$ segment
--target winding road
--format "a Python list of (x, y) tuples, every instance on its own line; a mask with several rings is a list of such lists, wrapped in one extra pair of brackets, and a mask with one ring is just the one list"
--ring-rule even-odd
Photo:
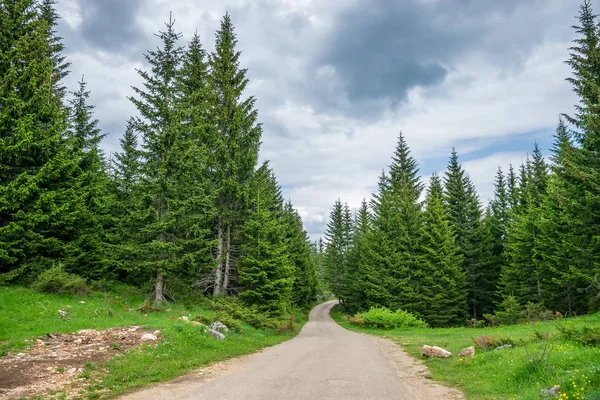
[(336, 300), (316, 306), (310, 313), (309, 321), (296, 338), (254, 354), (225, 362), (199, 372), (121, 398), (125, 400), (160, 399), (177, 400), (208, 399), (265, 400), (272, 399), (295, 400), (339, 399), (374, 400), (413, 400), (456, 399), (461, 398), (460, 393), (426, 380), (422, 374), (426, 369), (406, 355), (400, 348), (388, 341), (349, 331), (341, 327), (332, 320), (329, 313)]

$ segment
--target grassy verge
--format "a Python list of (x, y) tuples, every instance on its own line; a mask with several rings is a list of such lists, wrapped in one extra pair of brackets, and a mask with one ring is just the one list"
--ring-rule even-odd
[[(81, 329), (105, 329), (111, 327), (138, 325), (148, 329), (157, 329), (161, 331), (161, 342), (157, 345), (144, 345), (116, 357), (102, 365), (87, 365), (84, 374), (90, 381), (87, 398), (107, 398), (140, 388), (150, 383), (165, 381), (207, 364), (247, 353), (282, 342), (296, 335), (306, 321), (308, 313), (296, 312), (294, 329), (279, 333), (267, 330), (256, 329), (245, 323), (240, 323), (240, 332), (229, 332), (225, 341), (217, 341), (197, 327), (179, 320), (179, 316), (214, 318), (215, 313), (211, 310), (169, 304), (165, 310), (143, 314), (137, 309), (144, 299), (133, 293), (113, 294), (97, 293), (87, 296), (63, 296), (40, 294), (25, 288), (0, 288), (0, 356), (25, 349), (29, 343), (27, 339), (49, 333), (71, 333)], [(62, 317), (57, 310), (68, 310), (68, 317)]]
[[(392, 339), (400, 345), (411, 355), (421, 359), (421, 349), (424, 344), (440, 346), (454, 353), (449, 359), (429, 359), (425, 360), (431, 372), (431, 377), (463, 390), (469, 399), (540, 399), (540, 390), (557, 385), (561, 386), (560, 399), (587, 399), (600, 400), (600, 346), (586, 345), (577, 340), (564, 338), (560, 333), (556, 325), (576, 328), (581, 330), (585, 326), (598, 332), (600, 328), (600, 314), (559, 321), (481, 329), (465, 328), (434, 329), (422, 328), (413, 328), (390, 330), (365, 329), (350, 323), (347, 317), (334, 310), (331, 315), (339, 324), (348, 329), (381, 336)], [(495, 338), (505, 343), (512, 343), (514, 347), (500, 350), (477, 351), (475, 358), (460, 358), (456, 356), (462, 348), (474, 345), (472, 338), (484, 335)], [(543, 339), (549, 333), (549, 340)]]

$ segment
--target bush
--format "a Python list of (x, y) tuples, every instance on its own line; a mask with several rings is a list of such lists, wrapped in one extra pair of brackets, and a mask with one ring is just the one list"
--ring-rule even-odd
[(499, 309), (493, 314), (484, 314), (484, 318), (488, 321), (491, 326), (506, 325), (513, 325), (525, 321), (526, 314), (522, 307), (514, 296), (507, 296), (501, 303)]
[(210, 308), (218, 312), (217, 313), (227, 314), (230, 318), (245, 322), (250, 325), (258, 329), (275, 330), (280, 326), (280, 321), (265, 314), (257, 310), (256, 307), (252, 307), (247, 305), (237, 298), (231, 297), (217, 297), (210, 303)]
[(555, 314), (551, 311), (546, 308), (543, 304), (537, 303), (528, 302), (525, 307), (525, 313), (524, 311), (526, 317), (529, 322), (535, 322), (546, 321), (551, 320), (555, 318)]
[(222, 311), (217, 313), (217, 315), (216, 320), (227, 326), (229, 330), (236, 332), (240, 332), (241, 330), (241, 326), (240, 321), (234, 318), (225, 312)]
[(59, 264), (41, 273), (32, 286), (34, 290), (45, 293), (60, 294), (87, 294), (90, 292), (85, 279), (77, 275), (66, 272), (61, 264)]
[(599, 344), (600, 344), (600, 329), (590, 327), (586, 325), (582, 326), (580, 330), (574, 327), (569, 327), (558, 324), (556, 326), (564, 339), (576, 341), (585, 345), (589, 345), (593, 346)]
[(471, 319), (467, 321), (467, 326), (471, 328), (477, 328), (475, 329), (483, 328), (487, 325), (486, 324), (484, 320), (478, 320), (474, 318), (471, 318)]
[(356, 314), (352, 322), (367, 327), (383, 329), (388, 329), (414, 327), (427, 327), (426, 323), (410, 313), (403, 310), (392, 311), (384, 307), (373, 307), (369, 311)]
[(518, 344), (513, 340), (508, 338), (500, 338), (493, 336), (482, 335), (475, 337), (471, 337), (471, 339), (477, 348), (481, 350), (491, 350), (496, 348), (500, 346), (507, 345), (514, 346)]
[(153, 304), (147, 299), (138, 307), (138, 309), (141, 313), (146, 314), (152, 312), (160, 312), (164, 311), (164, 308), (160, 306), (157, 306)]

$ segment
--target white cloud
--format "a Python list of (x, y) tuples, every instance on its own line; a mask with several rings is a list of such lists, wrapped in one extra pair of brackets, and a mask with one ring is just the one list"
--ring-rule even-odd
[[(422, 164), (421, 172), (425, 180), (434, 168), (441, 174), (452, 147), (457, 147), (460, 156), (476, 150), (485, 156), (463, 163), (486, 202), (493, 192), (493, 180), (498, 164), (506, 169), (509, 163), (519, 165), (531, 147), (518, 151), (489, 147), (490, 139), (542, 130), (552, 131), (559, 113), (571, 110), (576, 100), (564, 78), (570, 73), (563, 61), (568, 57), (569, 37), (563, 36), (564, 29), (552, 29), (553, 25), (570, 26), (574, 19), (563, 11), (570, 8), (571, 0), (552, 0), (542, 11), (521, 2), (517, 12), (495, 15), (487, 34), (492, 44), (512, 48), (510, 41), (527, 39), (520, 33), (532, 30), (527, 13), (543, 13), (537, 17), (548, 21), (543, 40), (531, 46), (516, 47), (514, 52), (495, 53), (479, 43), (446, 61), (448, 74), (441, 84), (427, 88), (416, 87), (409, 91), (407, 100), (392, 109), (384, 100), (370, 104), (382, 110), (378, 118), (370, 119), (338, 110), (335, 106), (347, 106), (348, 98), (328, 99), (336, 104), (326, 109), (321, 107), (315, 94), (324, 92), (322, 87), (339, 88), (335, 68), (328, 65), (314, 65), (314, 76), (307, 72), (342, 11), (360, 2), (323, 2), (315, 0), (265, 0), (250, 3), (242, 0), (215, 1), (207, 0), (148, 0), (143, 2), (136, 20), (148, 36), (164, 28), (163, 24), (172, 10), (179, 30), (186, 39), (197, 29), (206, 48), (213, 49), (214, 33), (225, 10), (231, 12), (242, 54), (241, 65), (250, 68), (248, 94), (256, 96), (260, 119), (266, 122), (261, 157), (269, 160), (284, 188), (284, 195), (291, 198), (316, 240), (326, 222), (331, 204), (339, 197), (356, 208), (364, 197), (369, 197), (383, 168), (387, 168), (396, 144), (398, 133), (402, 130), (415, 156)], [(105, 126), (121, 126), (135, 110), (126, 97), (132, 94), (129, 86), (140, 84), (134, 67), (144, 67), (115, 54), (107, 54), (81, 47), (70, 54), (73, 72), (68, 81), (70, 89), (84, 72), (97, 107), (97, 116)], [(61, 15), (73, 29), (82, 23), (76, 0), (66, 0), (59, 3)], [(105, 143), (106, 150), (115, 150), (121, 132), (113, 132)], [(498, 64), (499, 56), (513, 57), (516, 61)], [(356, 62), (363, 61), (360, 54), (356, 54)]]

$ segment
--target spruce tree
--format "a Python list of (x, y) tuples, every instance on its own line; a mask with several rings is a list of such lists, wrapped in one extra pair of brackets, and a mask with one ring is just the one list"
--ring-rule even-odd
[(294, 265), (289, 255), (284, 224), (274, 207), (276, 203), (275, 193), (277, 189), (273, 186), (266, 169), (258, 173), (251, 188), (252, 198), (252, 208), (243, 228), (242, 254), (238, 263), (238, 282), (242, 288), (240, 297), (249, 304), (258, 306), (262, 310), (274, 316), (281, 316), (286, 313), (291, 302), (294, 279)]
[(499, 293), (492, 294), (496, 291), (501, 271), (507, 263), (506, 242), (510, 213), (506, 184), (506, 180), (500, 167), (498, 169), (494, 184), (495, 188), (494, 197), (491, 201), (489, 207), (489, 211), (485, 218), (489, 235), (488, 238), (487, 249), (489, 252), (488, 257), (488, 269), (482, 282), (487, 288), (486, 292), (489, 292), (492, 299), (496, 300)]
[(215, 204), (217, 212), (217, 266), (214, 274), (213, 295), (229, 291), (231, 267), (235, 263), (234, 256), (236, 244), (234, 239), (247, 210), (248, 196), (248, 188), (257, 163), (262, 127), (257, 122), (257, 114), (254, 97), (243, 98), (243, 93), (247, 86), (246, 69), (241, 68), (239, 60), (241, 53), (236, 49), (237, 41), (230, 15), (226, 14), (222, 19), (220, 28), (216, 34), (215, 52), (211, 54), (209, 61), (210, 70), (209, 83), (211, 97), (209, 119), (212, 125), (214, 135), (208, 141), (211, 147), (211, 170), (214, 170), (214, 180), (216, 188)]
[(344, 287), (345, 291), (344, 296), (345, 301), (343, 307), (346, 312), (355, 313), (368, 307), (366, 291), (370, 288), (369, 276), (372, 275), (370, 260), (368, 254), (368, 243), (372, 229), (372, 217), (367, 203), (364, 198), (360, 207), (355, 215), (353, 229), (352, 246), (348, 253), (347, 264), (344, 274)]
[(73, 158), (63, 136), (67, 126), (67, 113), (62, 103), (55, 70), (52, 39), (49, 35), (50, 28), (47, 20), (39, 17), (39, 10), (33, 0), (21, 0), (4, 3), (0, 10), (0, 29), (3, 33), (0, 45), (0, 179), (0, 272), (12, 272), (7, 278), (13, 278), (25, 272), (36, 273), (61, 260), (72, 259), (80, 254), (76, 240), (81, 230), (87, 226), (89, 214), (83, 197), (85, 193), (76, 181), (80, 171), (77, 158)]
[(571, 116), (565, 115), (568, 122), (578, 129), (575, 133), (575, 137), (585, 150), (600, 151), (600, 106), (599, 102), (600, 84), (600, 40), (597, 16), (593, 12), (590, 0), (584, 0), (578, 17), (579, 25), (573, 27), (579, 37), (573, 41), (574, 45), (570, 49), (570, 58), (566, 62), (571, 68), (573, 76), (566, 79), (571, 84), (579, 99), (579, 103), (575, 107), (575, 114)]
[(86, 88), (86, 83), (82, 76), (78, 90), (72, 93), (73, 98), (69, 100), (70, 105), (69, 126), (67, 132), (68, 143), (73, 159), (78, 161), (79, 171), (75, 181), (81, 193), (82, 204), (80, 204), (82, 211), (86, 213), (86, 223), (82, 224), (80, 232), (74, 240), (79, 249), (78, 254), (66, 264), (72, 264), (72, 269), (81, 275), (92, 278), (109, 280), (113, 278), (104, 248), (104, 244), (107, 240), (104, 230), (110, 223), (110, 215), (112, 204), (110, 194), (109, 182), (103, 153), (99, 146), (101, 141), (104, 136), (98, 126), (99, 122), (94, 116), (94, 106), (89, 103), (89, 92)]
[(444, 199), (445, 207), (448, 213), (448, 219), (456, 240), (456, 244), (460, 250), (467, 279), (469, 314), (474, 318), (480, 318), (483, 313), (491, 312), (493, 305), (490, 300), (490, 289), (487, 283), (486, 275), (489, 271), (485, 258), (483, 244), (485, 233), (481, 221), (482, 215), (481, 204), (474, 185), (458, 161), (458, 154), (453, 149), (444, 179)]
[(424, 225), (421, 242), (424, 252), (422, 267), (423, 278), (419, 294), (424, 301), (419, 313), (422, 318), (432, 326), (441, 326), (458, 325), (465, 321), (467, 313), (467, 305), (466, 276), (462, 263), (462, 256), (456, 242), (443, 201), (443, 191), (441, 182), (437, 174), (433, 174), (427, 190), (426, 205), (423, 217)]
[(45, 22), (46, 26), (46, 32), (49, 42), (49, 52), (53, 65), (53, 85), (55, 90), (61, 98), (66, 94), (66, 87), (60, 82), (67, 76), (69, 72), (70, 63), (66, 61), (66, 57), (63, 53), (64, 49), (63, 38), (57, 35), (56, 27), (58, 23), (59, 16), (55, 9), (56, 0), (42, 0), (39, 4), (39, 18)]
[(401, 308), (411, 312), (418, 312), (421, 307), (421, 300), (418, 294), (422, 277), (420, 269), (422, 254), (419, 241), (423, 227), (421, 205), (419, 198), (423, 188), (419, 178), (416, 160), (411, 156), (409, 148), (402, 134), (400, 134), (396, 150), (390, 167), (389, 176), (381, 180), (376, 202), (372, 236), (369, 247), (369, 255), (376, 274), (372, 280), (379, 281), (379, 293), (371, 293), (368, 302), (387, 306), (395, 309)]
[(350, 232), (349, 232), (346, 218), (349, 213), (348, 205), (343, 205), (340, 199), (337, 199), (333, 206), (325, 233), (326, 242), (325, 259), (325, 277), (329, 289), (335, 295), (342, 299), (344, 292), (344, 277), (349, 247)]
[(586, 312), (589, 305), (584, 288), (588, 287), (593, 278), (593, 254), (588, 253), (593, 235), (590, 233), (592, 215), (587, 212), (586, 205), (589, 200), (585, 192), (585, 185), (581, 171), (581, 152), (572, 144), (565, 123), (561, 119), (558, 125), (555, 142), (553, 147), (552, 166), (546, 197), (542, 205), (544, 218), (538, 221), (541, 233), (536, 243), (541, 262), (541, 291), (546, 305), (569, 315)]
[(142, 117), (135, 120), (134, 128), (143, 138), (139, 197), (136, 201), (138, 208), (136, 218), (140, 227), (138, 238), (141, 251), (141, 267), (155, 275), (155, 302), (165, 301), (165, 275), (190, 275), (183, 272), (199, 271), (208, 261), (210, 242), (206, 241), (206, 219), (210, 217), (209, 198), (203, 178), (208, 154), (189, 131), (189, 126), (185, 124), (188, 110), (182, 111), (180, 104), (179, 76), (183, 49), (177, 44), (180, 36), (174, 29), (174, 21), (172, 17), (166, 25), (167, 30), (158, 34), (163, 46), (146, 53), (145, 57), (151, 67), (150, 71), (137, 70), (144, 83), (144, 88), (133, 88), (138, 97), (130, 98)]
[(294, 267), (294, 280), (292, 292), (292, 300), (293, 304), (305, 309), (307, 308), (315, 301), (317, 292), (317, 277), (315, 261), (311, 255), (310, 242), (307, 234), (303, 227), (301, 218), (297, 211), (293, 208), (292, 203), (288, 201), (285, 204), (283, 212), (283, 222), (285, 231), (287, 251), (291, 262)]
[(521, 179), (520, 193), (523, 200), (520, 207), (511, 210), (511, 219), (507, 233), (507, 262), (502, 270), (501, 277), (502, 294), (505, 299), (510, 295), (522, 304), (529, 302), (539, 303), (543, 301), (542, 292), (542, 274), (540, 268), (541, 259), (538, 253), (537, 244), (540, 233), (539, 223), (542, 216), (541, 204), (547, 190), (547, 168), (539, 147), (535, 144), (532, 159), (528, 161)]

